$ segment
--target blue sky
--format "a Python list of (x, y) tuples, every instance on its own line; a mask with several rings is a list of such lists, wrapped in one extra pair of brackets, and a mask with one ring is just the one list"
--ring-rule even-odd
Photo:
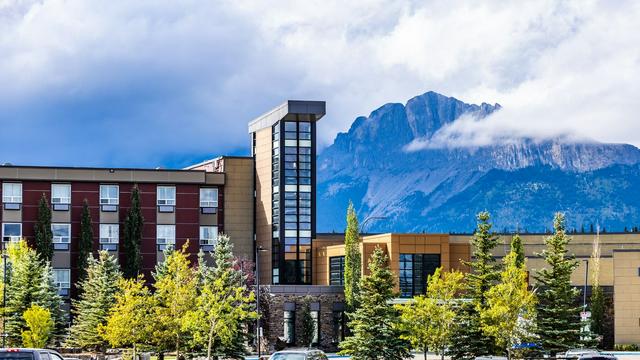
[(640, 2), (540, 1), (506, 3), (502, 1), (414, 1), (276, 1), (196, 1), (0, 0), (0, 120), (1, 130), (0, 161), (17, 164), (94, 166), (179, 167), (221, 154), (243, 155), (248, 152), (247, 122), (286, 99), (326, 100), (328, 113), (319, 126), (321, 148), (331, 143), (337, 132), (347, 130), (353, 119), (389, 102), (403, 102), (430, 89), (469, 102), (501, 103), (505, 109), (481, 122), (471, 120), (446, 131), (464, 142), (454, 146), (480, 145), (525, 136), (542, 138), (569, 134), (577, 138), (640, 145), (640, 122), (637, 118), (637, 102), (640, 97), (640, 38), (636, 25), (640, 19)]

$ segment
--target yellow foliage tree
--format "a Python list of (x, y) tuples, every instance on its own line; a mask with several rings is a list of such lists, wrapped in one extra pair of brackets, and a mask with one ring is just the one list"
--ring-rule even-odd
[(23, 316), (28, 330), (22, 331), (23, 346), (29, 348), (44, 348), (48, 343), (54, 329), (54, 323), (49, 310), (48, 310), (37, 305), (33, 305), (24, 312)]

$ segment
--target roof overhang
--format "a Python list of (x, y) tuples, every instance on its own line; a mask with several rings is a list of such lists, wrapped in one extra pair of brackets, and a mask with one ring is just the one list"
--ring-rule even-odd
[(326, 101), (311, 101), (289, 100), (251, 121), (248, 126), (249, 133), (253, 133), (264, 128), (273, 126), (274, 124), (290, 115), (307, 115), (302, 118), (316, 121), (323, 117), (326, 112)]

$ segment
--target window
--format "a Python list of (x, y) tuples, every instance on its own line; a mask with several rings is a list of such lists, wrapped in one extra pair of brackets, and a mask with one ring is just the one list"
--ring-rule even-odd
[(176, 188), (172, 186), (157, 186), (157, 205), (161, 206), (166, 205), (175, 206), (176, 202), (175, 198), (176, 196)]
[(52, 184), (51, 204), (71, 204), (71, 184)]
[(3, 183), (2, 190), (3, 203), (7, 203), (20, 204), (22, 203), (22, 183)]
[(11, 241), (12, 242), (19, 242), (22, 237), (22, 223), (2, 223), (2, 237), (3, 241), (7, 242)]
[(330, 285), (338, 285), (340, 286), (344, 284), (344, 256), (337, 256), (335, 257), (330, 257)]
[(100, 205), (119, 205), (119, 189), (118, 185), (100, 185)]
[(218, 188), (200, 188), (200, 207), (205, 208), (212, 208), (210, 207), (217, 208), (218, 206)]
[(200, 245), (203, 247), (209, 247), (213, 248), (216, 242), (218, 234), (218, 230), (217, 226), (200, 226)]
[(100, 245), (103, 250), (112, 250), (112, 251), (116, 250), (119, 242), (119, 224), (100, 224)]
[(168, 248), (175, 248), (175, 225), (157, 225), (157, 234), (156, 241), (158, 248), (158, 250), (162, 251)]
[(53, 269), (53, 280), (55, 285), (58, 289), (60, 296), (67, 296), (69, 291), (70, 285), (70, 269)]
[(51, 228), (53, 236), (53, 245), (55, 250), (68, 250), (70, 242), (70, 224), (52, 224)]
[(424, 294), (426, 291), (426, 284), (428, 276), (433, 274), (440, 265), (440, 254), (400, 254), (400, 269), (399, 278), (401, 297), (412, 297), (416, 295)]
[(284, 339), (287, 344), (293, 344), (295, 341), (295, 311), (284, 311), (283, 324), (284, 335)]

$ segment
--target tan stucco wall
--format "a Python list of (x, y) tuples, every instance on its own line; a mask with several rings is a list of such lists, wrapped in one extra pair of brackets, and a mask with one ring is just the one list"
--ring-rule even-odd
[(253, 259), (253, 160), (252, 158), (224, 158), (224, 171), (226, 175), (226, 184), (224, 188), (224, 231), (229, 235), (234, 246), (234, 252), (236, 256), (246, 259)]
[(271, 263), (272, 239), (272, 149), (273, 145), (272, 140), (272, 130), (270, 126), (261, 130), (256, 133), (255, 150), (256, 214), (256, 234), (257, 244), (267, 250), (259, 255), (260, 267), (260, 284), (271, 284), (271, 280), (272, 269)]
[(618, 344), (636, 344), (640, 343), (640, 278), (639, 274), (640, 264), (640, 250), (631, 251), (614, 251), (613, 255), (614, 259), (614, 286), (615, 342)]

